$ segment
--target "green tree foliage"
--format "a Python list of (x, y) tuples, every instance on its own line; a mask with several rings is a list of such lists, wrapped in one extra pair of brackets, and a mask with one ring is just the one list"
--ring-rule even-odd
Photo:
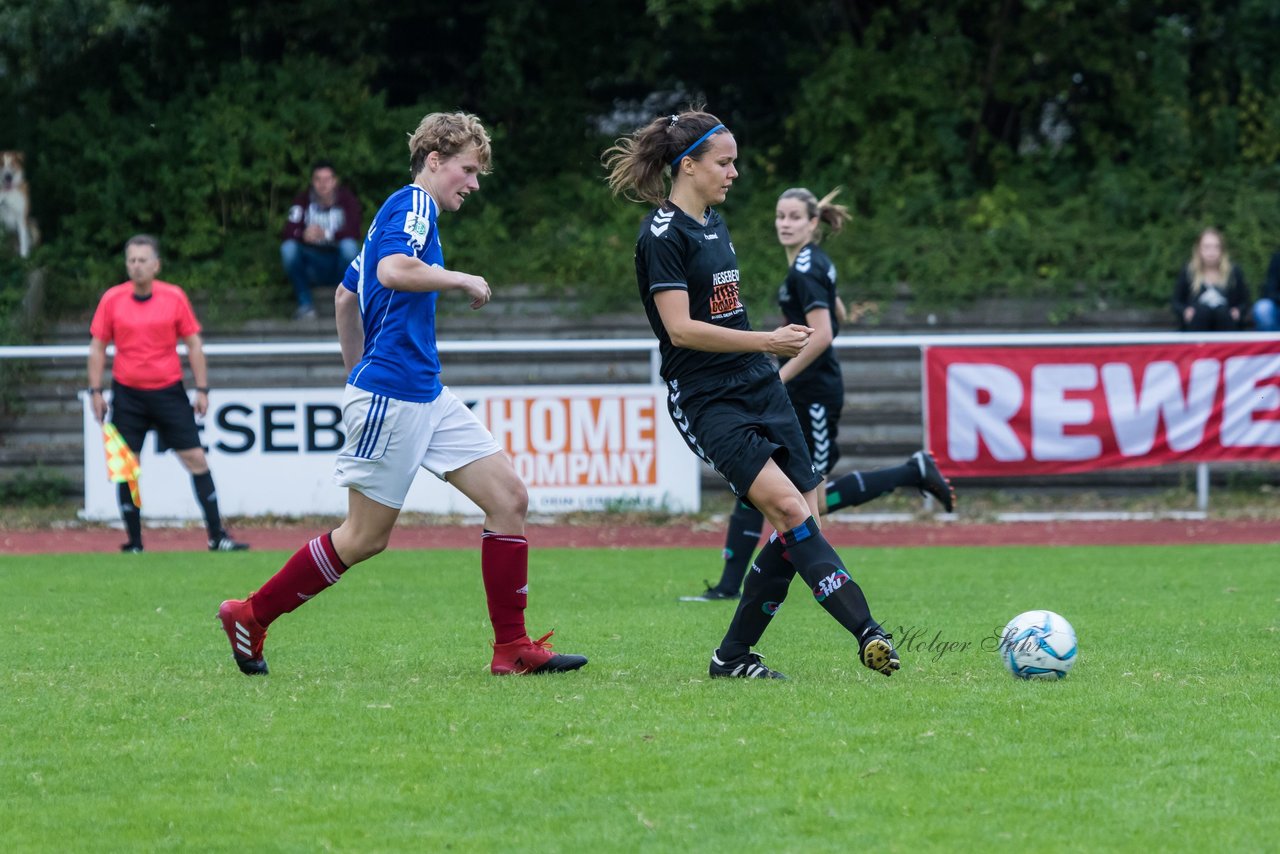
[(1280, 61), (1280, 6), (1269, 0), (826, 0), (804, 3), (763, 0), (630, 0), (591, 8), (566, 0), (404, 4), (392, 7), (324, 0), (305, 3), (7, 0), (0, 22), (0, 93), (18, 121), (0, 130), (0, 147), (26, 148), (44, 244), (35, 260), (49, 271), (49, 308), (63, 314), (85, 314), (103, 288), (121, 279), (120, 246), (135, 231), (155, 231), (166, 243), (166, 273), (190, 288), (206, 314), (277, 313), (289, 298), (275, 250), (284, 209), (317, 157), (330, 157), (365, 204), (366, 214), (408, 176), (404, 134), (430, 109), (464, 109), (481, 114), (495, 135), (495, 172), (449, 229), (449, 263), (501, 282), (529, 282), (556, 294), (572, 290), (600, 308), (634, 304), (630, 250), (642, 209), (607, 195), (598, 156), (614, 137), (659, 114), (701, 101), (730, 124), (740, 142), (742, 177), (726, 204), (752, 305), (769, 305), (782, 267), (771, 226), (773, 201), (786, 186), (805, 185), (821, 193), (839, 184), (857, 216), (850, 234), (828, 244), (854, 297), (876, 299), (903, 281), (922, 299), (942, 303), (995, 292), (1075, 295), (1161, 305), (1198, 229), (1217, 224), (1255, 286), (1280, 233)]

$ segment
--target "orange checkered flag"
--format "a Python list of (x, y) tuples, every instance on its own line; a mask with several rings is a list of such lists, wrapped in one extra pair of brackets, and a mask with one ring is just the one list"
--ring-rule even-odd
[(102, 425), (107, 468), (110, 481), (114, 483), (128, 483), (133, 503), (141, 510), (141, 505), (139, 484), (140, 466), (136, 457), (113, 423), (107, 422)]

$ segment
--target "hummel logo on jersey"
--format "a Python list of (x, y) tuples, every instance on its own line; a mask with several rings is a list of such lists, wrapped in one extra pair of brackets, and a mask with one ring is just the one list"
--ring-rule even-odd
[(717, 240), (719, 236), (715, 233), (704, 233), (704, 239), (708, 241), (713, 240)]
[(795, 263), (795, 267), (798, 272), (804, 273), (810, 270), (812, 262), (812, 258), (811, 249), (805, 248), (799, 255)]
[(651, 232), (656, 236), (660, 236), (666, 232), (675, 214), (675, 210), (669, 211), (665, 211), (658, 210), (654, 215), (650, 228)]

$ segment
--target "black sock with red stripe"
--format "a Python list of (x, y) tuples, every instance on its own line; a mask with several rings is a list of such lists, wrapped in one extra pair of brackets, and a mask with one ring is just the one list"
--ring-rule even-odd
[(865, 595), (857, 583), (853, 581), (839, 556), (822, 534), (814, 518), (810, 516), (803, 524), (782, 534), (781, 538), (792, 564), (811, 589), (815, 598), (823, 608), (856, 638), (860, 638), (864, 629), (873, 622)]

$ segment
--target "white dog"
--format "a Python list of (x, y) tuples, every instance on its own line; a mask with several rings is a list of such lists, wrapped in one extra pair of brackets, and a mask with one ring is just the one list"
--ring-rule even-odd
[(21, 151), (0, 151), (0, 223), (6, 231), (17, 233), (19, 255), (24, 258), (29, 256), (35, 237), (34, 227), (29, 215), (30, 207), (29, 195), (23, 169), (24, 157)]

